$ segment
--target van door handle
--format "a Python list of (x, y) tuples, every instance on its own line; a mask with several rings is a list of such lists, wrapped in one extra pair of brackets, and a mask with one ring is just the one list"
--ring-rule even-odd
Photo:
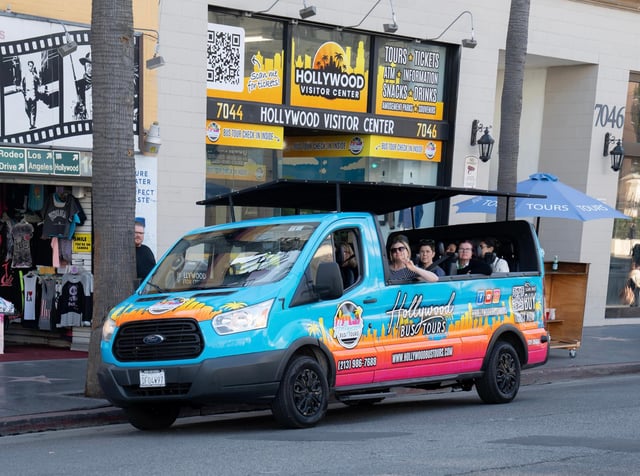
[(378, 302), (376, 298), (367, 298), (369, 299), (364, 299), (363, 302), (365, 304), (369, 304)]

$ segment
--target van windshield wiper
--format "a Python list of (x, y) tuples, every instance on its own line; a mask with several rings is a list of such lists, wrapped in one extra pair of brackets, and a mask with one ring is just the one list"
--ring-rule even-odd
[(146, 285), (151, 287), (158, 291), (160, 293), (164, 293), (168, 292), (168, 291), (155, 284), (151, 282), (147, 282)]

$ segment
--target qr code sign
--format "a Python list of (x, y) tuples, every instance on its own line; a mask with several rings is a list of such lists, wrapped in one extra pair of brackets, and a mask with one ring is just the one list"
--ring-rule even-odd
[(230, 26), (210, 23), (208, 27), (207, 60), (207, 87), (211, 89), (240, 92), (244, 90), (244, 29)]

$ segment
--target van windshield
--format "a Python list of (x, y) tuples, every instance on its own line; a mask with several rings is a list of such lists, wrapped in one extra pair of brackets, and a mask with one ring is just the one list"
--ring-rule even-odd
[(186, 236), (179, 241), (161, 262), (142, 291), (142, 295), (198, 289), (256, 286), (279, 281), (288, 274), (318, 223), (299, 222), (294, 223), (253, 226), (203, 232)]

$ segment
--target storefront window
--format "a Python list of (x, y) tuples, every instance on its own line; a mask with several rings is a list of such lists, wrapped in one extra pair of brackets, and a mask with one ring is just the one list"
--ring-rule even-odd
[(612, 240), (609, 279), (607, 298), (607, 317), (640, 317), (640, 303), (633, 303), (630, 307), (621, 303), (620, 292), (624, 286), (631, 270), (635, 266), (640, 268), (640, 121), (640, 75), (634, 74), (629, 81), (623, 135), (623, 146), (625, 150), (625, 156), (619, 176), (617, 203), (617, 209), (633, 219), (629, 220), (615, 220)]

